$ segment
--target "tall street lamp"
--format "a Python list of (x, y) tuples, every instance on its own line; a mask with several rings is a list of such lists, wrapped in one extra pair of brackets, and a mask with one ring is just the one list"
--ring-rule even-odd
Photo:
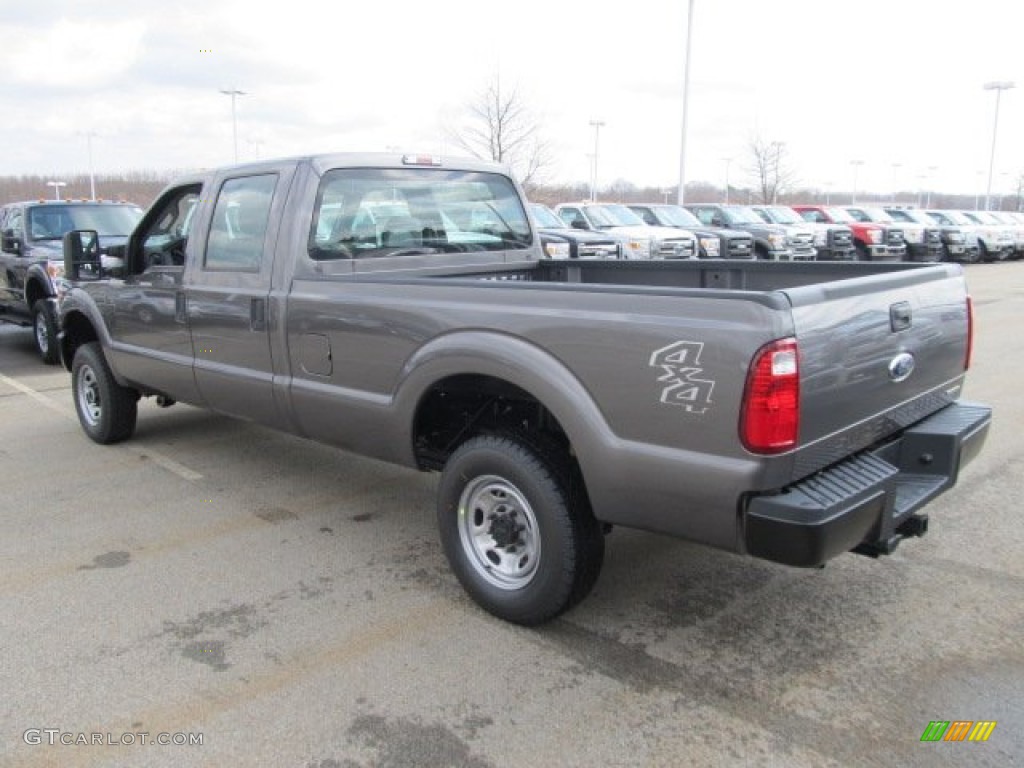
[(856, 204), (856, 200), (858, 187), (858, 168), (864, 164), (863, 160), (856, 159), (849, 162), (853, 168), (853, 188), (851, 198), (851, 204)]
[(891, 202), (894, 206), (896, 203), (898, 188), (898, 170), (902, 167), (902, 163), (892, 163), (893, 175), (893, 189), (891, 197)]
[(90, 200), (96, 201), (95, 179), (93, 162), (92, 139), (98, 134), (94, 131), (77, 132), (85, 136), (87, 140), (88, 163), (90, 183)]
[(55, 191), (55, 201), (61, 201), (60, 188), (67, 186), (66, 182), (60, 181), (48, 181), (46, 186), (52, 186)]
[(237, 163), (239, 159), (238, 153), (237, 130), (236, 107), (236, 97), (247, 95), (246, 92), (236, 89), (221, 89), (220, 93), (231, 96), (231, 106), (233, 130), (234, 163)]
[(996, 95), (995, 112), (994, 116), (989, 168), (985, 199), (985, 206), (984, 210), (990, 210), (990, 202), (996, 146), (1000, 101), (1002, 91), (1011, 89), (1015, 87), (1015, 83), (1011, 81), (993, 81), (983, 84), (983, 90), (996, 90)]
[(932, 189), (934, 185), (934, 177), (937, 166), (928, 166), (928, 188), (926, 192), (926, 202), (925, 207), (931, 209), (931, 201)]
[(592, 169), (591, 192), (591, 200), (596, 202), (597, 198), (598, 162), (599, 146), (599, 129), (605, 125), (605, 121), (591, 120), (589, 124), (594, 128), (594, 145)]
[(728, 205), (730, 202), (730, 167), (733, 157), (725, 157), (723, 159), (725, 163), (725, 185), (724, 204)]
[(686, 167), (686, 154), (690, 69), (694, 0), (689, 0), (687, 18), (686, 47), (684, 70), (681, 137), (678, 192), (677, 199), (679, 205), (684, 205), (685, 201)]

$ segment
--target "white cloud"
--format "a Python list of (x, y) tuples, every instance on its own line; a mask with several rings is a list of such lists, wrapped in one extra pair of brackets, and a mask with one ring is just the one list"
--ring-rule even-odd
[(137, 57), (146, 26), (142, 20), (99, 23), (61, 18), (53, 27), (40, 31), (9, 28), (0, 41), (0, 67), (12, 81), (27, 84), (65, 88), (79, 88), (100, 86), (128, 71)]

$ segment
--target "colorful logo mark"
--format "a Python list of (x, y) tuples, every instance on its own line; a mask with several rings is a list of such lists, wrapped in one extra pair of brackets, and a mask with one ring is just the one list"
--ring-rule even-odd
[(954, 741), (960, 742), (964, 741), (983, 742), (987, 741), (996, 727), (997, 721), (931, 721), (925, 729), (920, 739), (921, 742)]

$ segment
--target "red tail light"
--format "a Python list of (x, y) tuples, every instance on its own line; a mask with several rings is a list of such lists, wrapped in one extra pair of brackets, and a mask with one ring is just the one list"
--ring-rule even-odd
[(798, 438), (800, 400), (798, 347), (795, 339), (790, 338), (773, 342), (761, 348), (755, 356), (747, 376), (740, 421), (740, 435), (743, 445), (752, 452), (766, 454), (780, 453), (795, 447)]
[(966, 300), (967, 318), (967, 340), (964, 364), (964, 371), (968, 370), (970, 367), (973, 351), (974, 321), (973, 301), (969, 295)]

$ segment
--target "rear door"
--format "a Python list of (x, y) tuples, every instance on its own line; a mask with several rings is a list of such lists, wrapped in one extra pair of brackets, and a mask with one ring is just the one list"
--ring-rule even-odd
[(195, 379), (202, 399), (211, 409), (278, 427), (284, 423), (274, 399), (270, 331), (273, 323), (269, 305), (272, 263), (281, 212), (293, 172), (290, 166), (269, 166), (264, 170), (220, 178), (201, 256), (186, 275), (185, 298), (194, 358)]

